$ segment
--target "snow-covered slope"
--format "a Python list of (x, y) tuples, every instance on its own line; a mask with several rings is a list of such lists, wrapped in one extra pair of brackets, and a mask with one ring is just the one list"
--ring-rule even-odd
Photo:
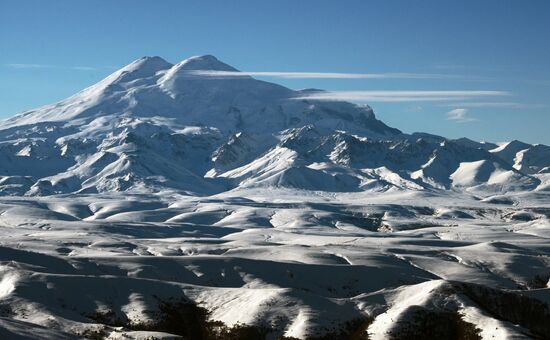
[[(251, 187), (207, 197), (115, 193), (86, 195), (0, 198), (0, 338), (29, 339), (97, 338), (120, 339), (172, 338), (175, 334), (198, 339), (197, 330), (183, 322), (187, 319), (209, 328), (224, 323), (235, 339), (264, 339), (263, 334), (304, 339), (314, 336), (348, 339), (351, 333), (370, 334), (370, 339), (429, 337), (452, 338), (458, 329), (489, 339), (548, 338), (550, 312), (546, 303), (550, 300), (549, 277), (550, 197), (543, 195), (508, 194), (513, 206), (501, 196), (484, 202), (449, 190), (431, 194), (425, 191), (387, 192), (310, 192), (279, 188)], [(266, 175), (264, 181), (286, 181), (332, 189), (337, 179), (318, 178), (317, 169), (309, 168), (296, 177), (284, 178), (297, 167), (277, 175)], [(462, 185), (494, 166), (466, 163), (452, 177)], [(247, 334), (241, 326), (252, 327)], [(208, 311), (197, 310), (193, 303)]]
[(369, 131), (383, 135), (391, 135), (399, 132), (376, 120), (371, 109), (341, 102), (309, 102), (305, 100), (293, 100), (294, 97), (300, 97), (300, 93), (278, 85), (257, 80), (247, 76), (235, 77), (220, 77), (203, 75), (195, 71), (237, 71), (211, 55), (188, 58), (174, 66), (158, 57), (147, 57), (137, 60), (90, 87), (59, 103), (22, 113), (2, 123), (1, 128), (27, 127), (40, 122), (56, 126), (64, 125), (69, 122), (85, 135), (92, 135), (105, 126), (105, 119), (111, 120), (146, 118), (151, 119), (155, 117), (165, 120), (164, 125), (181, 126), (207, 126), (216, 128), (224, 133), (235, 133), (241, 131), (261, 133), (270, 133), (294, 126), (302, 126), (314, 122), (326, 128), (365, 131)]
[[(423, 133), (405, 134), (378, 121), (370, 107), (344, 102), (303, 99), (310, 90), (297, 91), (246, 76), (235, 76), (236, 69), (211, 56), (192, 57), (174, 65), (158, 57), (143, 57), (64, 101), (22, 113), (0, 123), (0, 339), (105, 338), (109, 339), (192, 338), (217, 333), (223, 339), (294, 337), (359, 338), (452, 338), (454, 330), (475, 338), (550, 338), (549, 287), (550, 147), (514, 141), (502, 144), (447, 138)], [(230, 71), (230, 77), (212, 71)]]
[[(405, 135), (377, 120), (369, 107), (349, 103), (301, 99), (304, 93), (246, 76), (217, 76), (204, 71), (238, 71), (209, 55), (187, 59), (173, 66), (159, 57), (147, 57), (137, 60), (94, 85), (61, 102), (19, 114), (0, 123), (0, 192), (4, 194), (47, 195), (65, 193), (137, 190), (151, 192), (171, 190), (198, 195), (210, 194), (244, 186), (279, 186), (316, 191), (347, 191), (405, 189), (448, 189), (497, 191), (532, 190), (542, 182), (532, 174), (548, 172), (549, 148), (541, 145), (533, 146), (516, 141), (500, 146), (463, 139), (454, 141), (435, 136), (421, 134)], [(481, 162), (494, 165), (496, 174), (473, 175), (475, 180), (454, 179), (463, 171), (464, 163)]]
[(550, 168), (547, 160), (550, 159), (550, 147), (541, 144), (531, 145), (514, 140), (513, 142), (505, 143), (489, 151), (513, 165), (514, 168), (527, 174), (546, 173), (550, 172)]

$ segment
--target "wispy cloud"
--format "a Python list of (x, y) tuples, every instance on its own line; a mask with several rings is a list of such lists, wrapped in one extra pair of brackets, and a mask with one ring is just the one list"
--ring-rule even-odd
[(417, 105), (413, 105), (415, 106), (410, 106), (405, 109), (406, 112), (413, 113), (418, 113), (423, 111), (424, 110), (423, 106)]
[(477, 108), (501, 108), (522, 109), (537, 109), (549, 107), (547, 105), (539, 104), (533, 104), (513, 102), (463, 102), (462, 103), (458, 103), (442, 104), (441, 106), (450, 107), (454, 107)]
[(344, 73), (322, 72), (280, 72), (232, 71), (200, 70), (192, 70), (188, 73), (195, 75), (214, 77), (245, 77), (249, 76), (256, 77), (267, 77), (291, 79), (453, 79), (457, 80), (461, 79), (466, 80), (481, 80), (481, 77), (475, 77), (458, 75), (442, 74), (405, 73)]
[(95, 71), (103, 69), (110, 69), (113, 67), (106, 67), (84, 66), (79, 65), (73, 66), (65, 66), (45, 64), (21, 63), (8, 63), (3, 66), (16, 69), (55, 69), (85, 71)]
[(462, 123), (475, 121), (478, 119), (469, 116), (468, 114), (469, 110), (464, 108), (457, 108), (447, 112), (447, 119), (450, 120), (460, 123)]
[(32, 69), (47, 68), (51, 68), (55, 67), (53, 65), (37, 64), (14, 63), (13, 63), (9, 63), (11, 64), (5, 64), (6, 67), (14, 68), (19, 69)]
[(86, 71), (93, 71), (101, 69), (102, 68), (87, 66), (72, 66), (69, 68), (73, 70)]
[(483, 97), (506, 96), (511, 94), (509, 92), (501, 91), (488, 91), (466, 90), (460, 91), (325, 91), (311, 92), (295, 98), (296, 99), (325, 100), (351, 101), (360, 102), (422, 102), (445, 101), (467, 100), (472, 98)]

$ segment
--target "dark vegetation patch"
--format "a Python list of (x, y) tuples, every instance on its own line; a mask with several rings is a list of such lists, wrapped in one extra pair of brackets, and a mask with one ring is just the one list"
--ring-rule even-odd
[(384, 214), (380, 213), (377, 213), (373, 214), (369, 214), (369, 215), (359, 219), (358, 224), (354, 224), (357, 226), (365, 229), (371, 231), (377, 231), (378, 229), (382, 224), (382, 219), (384, 215)]
[(0, 317), (10, 317), (14, 315), (15, 314), (12, 309), (11, 306), (7, 305), (0, 305)]
[[(185, 339), (202, 340), (246, 340), (265, 339), (269, 334), (273, 335), (282, 332), (269, 326), (237, 324), (230, 327), (219, 321), (209, 320), (210, 312), (188, 300), (159, 301), (159, 307), (153, 321), (143, 322), (129, 322), (117, 317), (113, 311), (97, 312), (85, 316), (98, 323), (113, 327), (122, 327), (127, 330), (136, 331), (149, 331), (164, 332), (180, 336)], [(354, 340), (368, 339), (367, 327), (372, 323), (373, 318), (357, 318), (338, 327), (321, 329), (326, 333), (322, 336), (307, 338), (313, 340), (345, 339)], [(92, 329), (77, 335), (92, 339), (103, 339), (107, 334), (106, 329)], [(292, 340), (295, 338), (280, 336), (278, 340)]]
[(426, 221), (427, 222), (405, 222), (393, 223), (393, 225), (383, 224), (376, 230), (379, 232), (385, 232), (385, 233), (405, 231), (421, 229), (429, 228), (442, 227), (450, 227), (456, 225), (448, 225), (438, 224)]
[(528, 222), (537, 219), (537, 216), (531, 212), (527, 211), (512, 211), (514, 212), (510, 212), (503, 214), (501, 218), (506, 220), (522, 222)]
[(483, 199), (482, 198), (482, 202), (494, 204), (510, 205), (514, 205), (516, 203), (512, 198), (505, 196), (493, 196)]
[(127, 325), (128, 321), (124, 320), (117, 316), (113, 310), (97, 311), (93, 313), (83, 315), (98, 323), (115, 327), (119, 327)]
[(380, 227), (382, 223), (383, 213), (374, 213), (364, 214), (360, 212), (348, 212), (344, 213), (335, 213), (329, 217), (319, 218), (318, 219), (321, 224), (334, 225), (338, 222), (348, 223), (360, 228), (370, 231), (376, 231)]
[[(326, 328), (322, 330), (326, 333), (321, 336), (308, 337), (307, 340), (367, 340), (369, 339), (367, 330), (370, 325), (375, 319), (371, 317), (366, 317), (364, 318), (357, 318), (353, 320), (347, 322), (343, 325), (337, 329), (330, 329)], [(288, 337), (282, 336), (277, 339), (280, 340), (300, 340), (293, 337)]]
[(491, 314), (498, 319), (516, 324), (530, 331), (532, 336), (542, 339), (550, 339), (550, 311), (548, 305), (542, 301), (523, 295), (520, 293), (503, 291), (476, 284), (456, 283), (455, 286), (480, 307)]
[[(296, 340), (290, 337), (281, 336), (283, 330), (267, 325), (252, 325), (238, 324), (230, 327), (219, 321), (210, 321), (210, 312), (189, 300), (181, 299), (172, 299), (168, 300), (159, 300), (158, 311), (153, 314), (151, 321), (133, 322), (117, 317), (113, 311), (99, 312), (86, 316), (98, 323), (103, 324), (104, 328), (92, 329), (80, 335), (90, 339), (104, 339), (108, 327), (122, 327), (126, 330), (164, 332), (180, 336), (185, 339), (216, 340), (265, 339), (267, 336), (281, 340)], [(526, 335), (539, 339), (550, 339), (550, 310), (546, 303), (517, 292), (504, 291), (474, 284), (457, 282), (452, 284), (451, 292), (463, 294), (495, 318), (520, 326), (528, 332)], [(396, 322), (396, 327), (388, 335), (388, 339), (396, 340), (409, 339), (438, 339), (475, 340), (480, 339), (480, 331), (474, 325), (463, 320), (460, 314), (456, 311), (428, 309), (420, 306), (412, 306), (407, 311), (405, 316)], [(328, 327), (317, 330), (325, 335), (309, 337), (310, 340), (346, 339), (355, 340), (368, 339), (367, 329), (375, 318), (366, 317), (354, 319), (337, 327)]]
[(352, 340), (365, 340), (369, 339), (367, 330), (370, 325), (375, 319), (371, 317), (366, 317), (364, 318), (359, 318), (349, 321), (342, 326), (339, 330), (335, 330), (329, 331), (322, 336), (314, 337), (308, 339), (315, 340), (329, 340), (333, 339)]
[(102, 340), (107, 338), (109, 333), (107, 331), (105, 327), (100, 327), (102, 328), (87, 329), (87, 330), (75, 333), (75, 335), (86, 339), (93, 340)]
[[(146, 330), (152, 330), (165, 332), (180, 335), (192, 339), (217, 339), (225, 339), (229, 340), (238, 339), (264, 339), (270, 330), (266, 327), (238, 324), (232, 327), (229, 327), (219, 321), (210, 321), (209, 318), (210, 313), (206, 309), (188, 301), (180, 301), (176, 302), (161, 302), (159, 306), (159, 316), (156, 322), (151, 325), (143, 325)], [(130, 325), (135, 329), (142, 325)]]
[[(189, 300), (179, 300), (159, 301), (158, 312), (156, 312), (152, 321), (136, 322), (130, 322), (117, 317), (113, 311), (97, 312), (86, 316), (98, 323), (104, 324), (113, 327), (123, 327), (128, 330), (135, 331), (152, 331), (169, 333), (180, 336), (185, 339), (202, 340), (229, 340), (252, 339), (264, 339), (271, 329), (267, 327), (239, 324), (229, 327), (219, 321), (213, 321), (209, 320), (210, 313), (204, 308), (197, 305)], [(100, 332), (96, 334), (92, 332), (92, 338), (102, 339), (104, 334)], [(88, 333), (83, 335), (88, 337)]]
[(535, 275), (527, 284), (527, 288), (530, 289), (536, 289), (547, 288), (548, 283), (550, 280), (550, 274), (538, 274), (540, 275)]
[(410, 206), (409, 208), (416, 213), (422, 215), (426, 215), (428, 216), (433, 215), (435, 214), (435, 210), (433, 208), (425, 206)]
[(458, 312), (430, 310), (420, 306), (412, 306), (406, 312), (404, 320), (399, 321), (395, 331), (389, 332), (388, 338), (392, 340), (413, 340), (436, 339), (459, 340), (476, 340), (481, 339), (480, 332), (474, 325), (463, 320), (461, 316)]

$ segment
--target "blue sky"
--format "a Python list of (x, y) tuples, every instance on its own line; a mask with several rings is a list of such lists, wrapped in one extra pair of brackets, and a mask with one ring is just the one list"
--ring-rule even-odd
[[(518, 139), (533, 143), (550, 143), (550, 1), (472, 1), (269, 1), (127, 1), (55, 1), (1, 0), (0, 5), (0, 118), (6, 118), (18, 112), (60, 100), (93, 83), (141, 56), (158, 55), (171, 62), (177, 62), (192, 55), (211, 54), (240, 70), (254, 72), (347, 73), (331, 78), (300, 76), (290, 78), (284, 74), (262, 78), (294, 88), (321, 88), (333, 91), (336, 96), (368, 102), (383, 121), (406, 132), (423, 131), (454, 138), (464, 136), (479, 140), (501, 141)], [(450, 97), (441, 94), (427, 100), (425, 91), (466, 91), (465, 95)], [(383, 99), (364, 91), (384, 91)], [(348, 75), (375, 74), (379, 76), (362, 78)]]

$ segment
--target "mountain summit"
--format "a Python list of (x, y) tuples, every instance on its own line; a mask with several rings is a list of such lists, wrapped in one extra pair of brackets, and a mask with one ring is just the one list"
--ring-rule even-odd
[[(276, 84), (234, 74), (239, 71), (210, 55), (193, 57), (173, 65), (159, 57), (143, 57), (115, 72), (99, 82), (60, 102), (22, 113), (0, 123), (0, 193), (36, 195), (132, 190), (151, 192), (170, 190), (197, 195), (207, 194), (238, 188), (276, 187), (335, 192), (403, 190), (453, 190), (492, 193), (513, 190), (545, 190), (548, 186), (540, 174), (549, 173), (548, 147), (514, 143), (504, 146), (479, 143), (463, 139), (452, 141), (441, 137), (422, 134), (406, 135), (376, 119), (371, 107), (339, 101), (303, 99), (304, 91), (295, 91)], [(228, 75), (211, 71), (228, 71)]]
[(68, 122), (77, 119), (80, 125), (85, 125), (101, 117), (106, 118), (111, 122), (118, 117), (171, 119), (182, 126), (208, 126), (229, 134), (241, 131), (248, 131), (272, 133), (284, 129), (312, 124), (332, 129), (337, 128), (365, 133), (388, 135), (399, 133), (396, 129), (389, 128), (375, 118), (372, 110), (368, 107), (339, 102), (329, 102), (298, 100), (299, 92), (275, 84), (257, 80), (247, 76), (232, 77), (214, 76), (196, 71), (239, 71), (209, 55), (188, 58), (174, 65), (159, 57), (142, 57), (110, 75), (98, 83), (61, 102), (22, 113), (0, 124), (0, 129), (43, 122)]
[(184, 60), (177, 64), (175, 70), (184, 71), (196, 70), (211, 71), (238, 71), (229, 65), (222, 62), (212, 55), (203, 55), (201, 56), (195, 56)]

